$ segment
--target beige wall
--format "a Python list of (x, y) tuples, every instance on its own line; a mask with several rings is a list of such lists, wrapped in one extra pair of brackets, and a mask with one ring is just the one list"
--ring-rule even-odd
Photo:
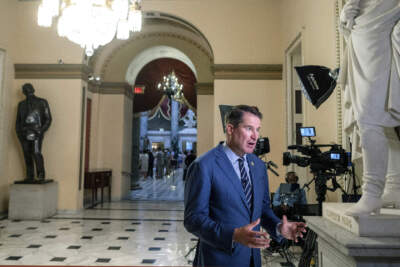
[[(281, 16), (282, 28), (281, 32), (283, 48), (287, 49), (300, 33), (303, 61), (304, 65), (322, 65), (331, 68), (336, 68), (335, 31), (335, 1), (329, 0), (314, 1), (312, 0), (282, 0)], [(338, 133), (337, 122), (338, 116), (336, 102), (336, 90), (326, 102), (321, 105), (317, 110), (306, 100), (304, 110), (304, 125), (316, 127), (317, 143), (324, 144), (337, 143), (338, 139)], [(334, 193), (328, 192), (327, 197), (327, 201), (337, 201), (339, 190)], [(307, 197), (310, 202), (315, 202), (314, 183)], [(301, 184), (312, 178), (312, 176), (309, 172), (307, 177), (300, 177)]]
[(23, 84), (27, 82), (32, 83), (35, 89), (35, 95), (39, 97), (44, 98), (48, 101), (53, 120), (49, 129), (45, 134), (42, 147), (42, 153), (45, 161), (46, 179), (53, 179), (59, 182), (59, 189), (58, 210), (76, 210), (82, 207), (81, 197), (82, 191), (78, 191), (79, 183), (81, 120), (82, 82), (79, 80), (56, 80), (32, 79), (26, 80), (20, 79), (16, 81), (10, 96), (11, 102), (9, 113), (10, 113), (9, 130), (7, 134), (9, 142), (8, 157), (8, 183), (10, 184), (17, 180), (22, 180), (25, 176), (25, 166), (21, 147), (15, 133), (15, 121), (18, 102), (24, 99), (21, 88)]
[(244, 2), (240, 0), (195, 0), (191, 1), (183, 0), (173, 0), (169, 1), (159, 0), (142, 1), (144, 10), (161, 11), (169, 13), (182, 18), (194, 25), (203, 33), (210, 43), (214, 53), (214, 63), (257, 64), (274, 63), (278, 63), (282, 62), (282, 49), (280, 35), (280, 1), (270, 0), (248, 0)]
[(213, 140), (214, 132), (213, 128), (214, 116), (214, 95), (198, 95), (197, 98), (197, 154), (198, 156), (204, 153), (213, 148), (214, 144), (214, 138)]
[[(50, 28), (41, 27), (37, 25), (37, 10), (41, 1), (13, 1), (17, 3), (17, 12), (15, 17), (11, 20), (17, 23), (17, 39), (15, 44), (18, 52), (16, 56), (16, 63), (47, 63), (56, 64), (61, 58), (65, 64), (77, 63), (76, 64), (82, 63), (84, 51), (81, 47), (65, 38), (58, 37), (56, 26), (53, 21), (52, 27)], [(13, 0), (5, 0), (9, 2)], [(5, 24), (9, 25), (10, 23)]]
[(122, 177), (121, 172), (130, 172), (131, 131), (132, 125), (132, 101), (128, 99), (125, 95), (99, 95), (100, 98), (98, 102), (98, 126), (96, 127), (99, 131), (96, 151), (98, 152), (98, 165), (92, 167), (99, 168), (112, 168), (112, 200), (119, 200), (127, 197), (130, 189), (130, 182), (129, 177), (123, 176)]
[[(215, 103), (214, 108), (214, 145), (225, 139), (225, 135), (223, 134), (222, 123), (218, 105), (236, 105), (241, 104), (254, 105), (258, 107), (263, 115), (261, 127), (260, 136), (268, 137), (270, 142), (271, 152), (267, 154), (265, 160), (271, 160), (279, 166), (278, 173), (283, 174), (283, 169), (281, 165), (282, 161), (282, 153), (284, 150), (285, 137), (284, 132), (284, 123), (285, 119), (284, 106), (284, 92), (282, 89), (282, 81), (270, 81), (220, 80), (216, 80), (214, 84), (214, 99)], [(269, 182), (272, 191), (278, 186), (277, 179), (271, 172)]]
[(3, 72), (3, 81), (0, 85), (0, 162), (0, 214), (6, 211), (8, 207), (9, 189), (9, 184), (7, 154), (10, 145), (8, 134), (10, 125), (6, 122), (9, 118), (10, 114), (9, 109), (10, 103), (9, 99), (13, 85), (14, 68), (13, 67), (15, 56), (16, 25), (8, 22), (12, 21), (16, 15), (16, 1), (0, 1), (0, 47), (5, 53), (4, 69), (0, 70)]

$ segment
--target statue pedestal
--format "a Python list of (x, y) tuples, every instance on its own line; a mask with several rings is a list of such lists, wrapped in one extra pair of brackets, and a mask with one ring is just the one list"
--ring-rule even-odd
[(335, 267), (340, 266), (369, 267), (376, 266), (383, 267), (400, 266), (400, 230), (396, 221), (399, 221), (400, 215), (396, 215), (399, 210), (387, 209), (380, 210), (385, 214), (381, 215), (364, 216), (356, 219), (350, 216), (344, 215), (344, 211), (353, 203), (323, 203), (323, 217), (305, 217), (307, 226), (315, 232), (318, 236), (317, 240), (318, 244), (318, 261), (320, 267)]
[(358, 236), (365, 237), (367, 236), (372, 237), (400, 237), (400, 209), (381, 209), (381, 215), (376, 215), (362, 216), (355, 218), (352, 216), (345, 215), (344, 212), (355, 203), (323, 203), (323, 217)]
[(58, 182), (49, 182), (51, 183), (35, 184), (12, 184), (10, 188), (9, 215), (8, 215), (9, 219), (32, 220), (41, 220), (55, 214), (57, 209), (58, 195)]

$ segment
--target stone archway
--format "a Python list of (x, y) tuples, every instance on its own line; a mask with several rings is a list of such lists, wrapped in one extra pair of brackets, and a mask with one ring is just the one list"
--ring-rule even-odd
[[(99, 117), (93, 120), (93, 131), (91, 139), (95, 143), (89, 147), (96, 150), (96, 161), (106, 165), (116, 166), (115, 182), (120, 191), (116, 196), (123, 198), (127, 192), (125, 188), (130, 186), (127, 179), (131, 172), (131, 164), (132, 138), (128, 138), (132, 133), (133, 117), (132, 110), (134, 97), (131, 90), (131, 85), (133, 84), (140, 66), (153, 57), (149, 56), (152, 51), (154, 58), (161, 57), (163, 53), (171, 57), (184, 62), (195, 72), (197, 84), (212, 84), (214, 79), (211, 67), (214, 61), (213, 52), (205, 36), (189, 23), (171, 15), (157, 12), (146, 12), (142, 32), (133, 34), (130, 39), (124, 41), (120, 40), (114, 40), (107, 45), (98, 49), (88, 62), (93, 71), (93, 75), (101, 77), (101, 83), (91, 87), (94, 114)], [(114, 125), (118, 121), (118, 125), (112, 126), (113, 130), (107, 129), (109, 123)], [(138, 64), (138, 68), (131, 67)]]

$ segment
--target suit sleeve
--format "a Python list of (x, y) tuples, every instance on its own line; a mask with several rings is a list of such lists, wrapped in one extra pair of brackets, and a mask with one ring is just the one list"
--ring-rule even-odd
[(212, 171), (208, 168), (202, 167), (200, 162), (195, 161), (191, 165), (188, 171), (188, 176), (185, 187), (185, 198), (184, 225), (188, 232), (189, 232), (200, 238), (202, 242), (206, 242), (210, 246), (220, 249), (230, 254), (232, 253), (233, 244), (232, 244), (234, 228), (234, 225), (226, 225), (220, 222), (214, 221), (209, 215), (210, 196), (212, 184)]
[(282, 239), (282, 235), (281, 237), (277, 232), (277, 226), (281, 221), (274, 213), (271, 207), (269, 192), (268, 177), (267, 170), (264, 166), (265, 180), (265, 191), (264, 195), (262, 211), (261, 220), (261, 226), (266, 229), (269, 234), (275, 239), (279, 241)]

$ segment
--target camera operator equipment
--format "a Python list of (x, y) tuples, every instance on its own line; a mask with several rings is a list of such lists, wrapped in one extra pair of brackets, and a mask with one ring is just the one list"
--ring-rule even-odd
[(281, 219), (283, 215), (287, 215), (288, 219), (295, 220), (299, 220), (293, 215), (297, 214), (295, 211), (295, 204), (300, 204), (304, 205), (307, 204), (306, 196), (304, 189), (299, 187), (298, 181), (299, 179), (296, 173), (291, 171), (286, 174), (285, 179), (287, 183), (281, 183), (274, 195), (272, 203), (274, 212)]
[[(311, 139), (311, 137), (315, 136), (315, 131), (314, 127), (304, 127), (300, 128), (301, 137), (306, 137), (309, 139), (310, 145), (294, 145), (288, 146), (288, 149), (295, 149), (305, 156), (292, 155), (290, 152), (283, 152), (283, 165), (288, 166), (291, 162), (301, 167), (305, 167), (309, 166), (311, 172), (314, 176), (312, 180), (305, 186), (307, 186), (313, 181), (315, 181), (315, 189), (319, 206), (319, 215), (322, 215), (322, 202), (324, 201), (327, 190), (334, 191), (339, 188), (345, 195), (346, 193), (341, 186), (337, 183), (336, 176), (349, 172), (349, 154), (343, 149), (341, 145), (335, 144), (315, 144), (315, 140)], [(328, 188), (326, 184), (329, 179), (331, 179), (333, 188)], [(331, 148), (327, 151), (322, 152), (320, 148), (325, 147)]]
[[(257, 140), (256, 147), (253, 153), (259, 157), (264, 155), (270, 152), (270, 150), (269, 139), (266, 137), (263, 138), (261, 137)], [(264, 161), (268, 170), (270, 170), (274, 175), (279, 176), (279, 174), (271, 167), (276, 168), (277, 168), (277, 166), (274, 162), (270, 161)]]

